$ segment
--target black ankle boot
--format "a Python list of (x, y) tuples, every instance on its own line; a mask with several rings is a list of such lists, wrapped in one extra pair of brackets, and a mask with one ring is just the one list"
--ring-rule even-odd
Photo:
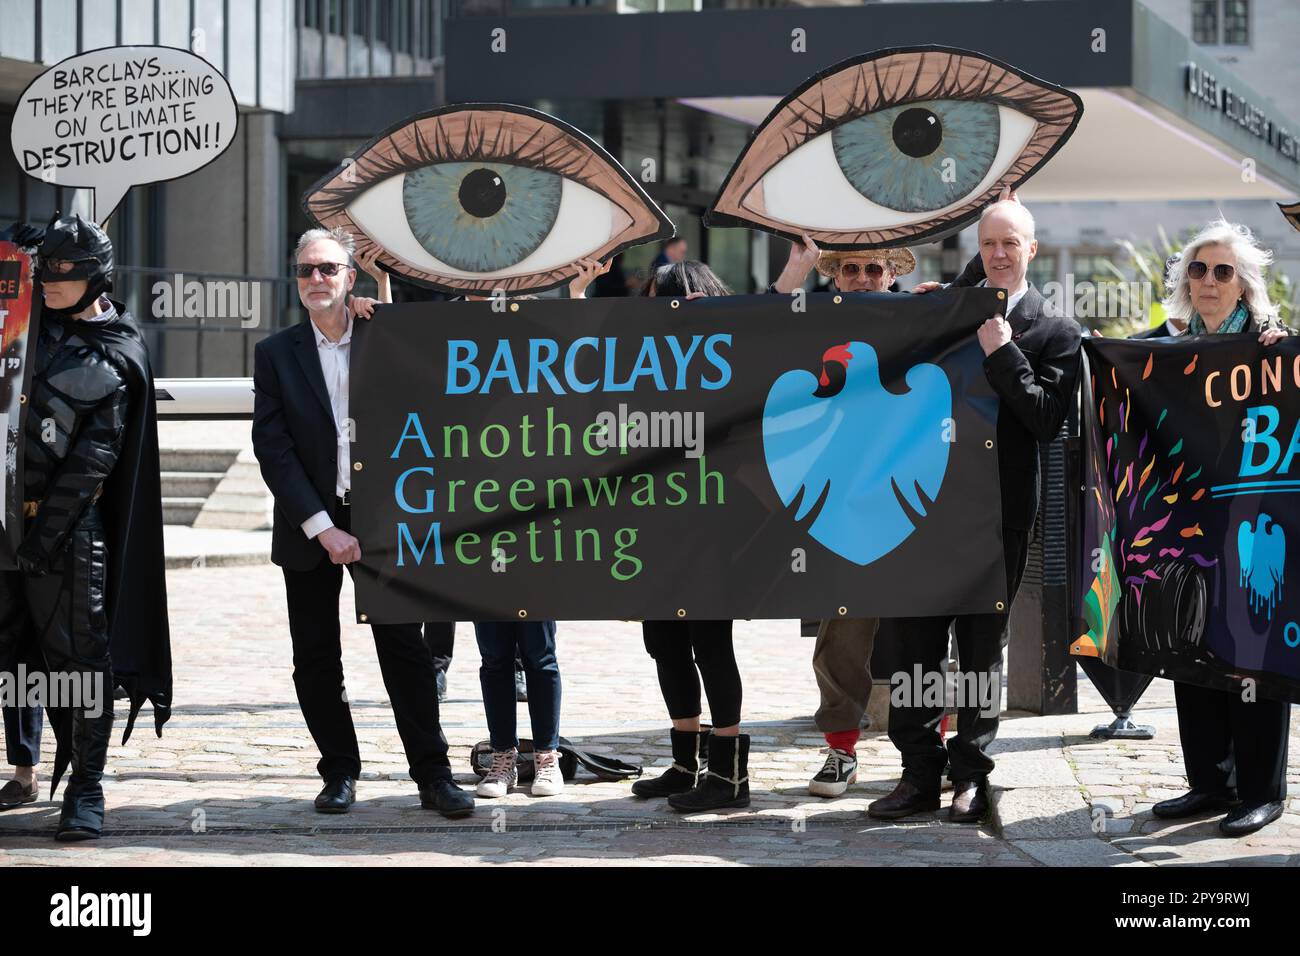
[(701, 768), (706, 764), (708, 752), (709, 730), (704, 728), (699, 732), (679, 731), (673, 728), (670, 732), (674, 762), (663, 774), (654, 778), (638, 780), (631, 787), (633, 794), (645, 798), (655, 798), (684, 793), (692, 789), (697, 783)]
[(71, 775), (66, 786), (59, 825), (55, 837), (58, 841), (75, 841), (99, 838), (102, 832), (104, 813), (104, 797), (102, 787), (102, 778), (114, 717), (111, 700), (108, 700), (103, 713), (96, 717), (88, 717), (83, 707), (73, 712), (71, 751)]
[(748, 806), (750, 801), (747, 768), (750, 739), (748, 735), (742, 734), (733, 737), (713, 735), (709, 742), (707, 771), (700, 775), (696, 786), (687, 792), (669, 796), (668, 801), (673, 810), (686, 813), (699, 812), (734, 807)]

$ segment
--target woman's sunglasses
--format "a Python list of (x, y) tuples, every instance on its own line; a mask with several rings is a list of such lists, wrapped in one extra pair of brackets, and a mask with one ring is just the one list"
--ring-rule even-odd
[(858, 276), (860, 272), (865, 272), (866, 275), (873, 278), (877, 278), (884, 274), (884, 269), (882, 265), (874, 262), (863, 265), (849, 262), (841, 264), (839, 270), (840, 275), (849, 278), (854, 278)]
[[(1236, 273), (1233, 266), (1229, 264), (1219, 264), (1213, 267), (1213, 274), (1216, 281), (1220, 283), (1227, 283), (1231, 281)], [(1204, 278), (1209, 268), (1206, 263), (1198, 260), (1189, 263), (1187, 267), (1187, 275), (1194, 280), (1200, 280)]]
[(318, 270), (322, 276), (329, 278), (334, 276), (341, 270), (350, 267), (346, 264), (331, 262), (322, 262), (320, 263), (295, 263), (294, 271), (297, 278), (302, 279), (310, 279), (314, 271)]

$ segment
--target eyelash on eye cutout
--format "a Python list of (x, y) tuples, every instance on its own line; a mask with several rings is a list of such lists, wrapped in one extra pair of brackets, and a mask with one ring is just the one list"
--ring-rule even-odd
[(575, 181), (603, 195), (605, 191), (593, 185), (592, 167), (599, 161), (583, 145), (542, 124), (516, 146), (516, 132), (507, 129), (504, 121), (495, 118), (469, 123), (458, 143), (437, 124), (432, 146), (417, 125), (413, 132), (413, 147), (402, 147), (391, 134), (387, 139), (393, 157), (369, 157), (370, 150), (353, 164), (355, 181), (344, 186), (323, 188), (313, 210), (320, 217), (344, 212), (355, 197), (380, 181), (433, 164), (470, 161), (497, 162), (550, 172)]
[[(916, 89), (921, 70), (916, 68), (908, 91), (893, 95), (886, 92), (878, 66), (880, 61), (872, 61), (869, 80), (866, 64), (859, 65), (853, 93), (846, 107), (836, 113), (827, 113), (823, 94), (821, 106), (795, 99), (788, 106), (804, 111), (790, 120), (782, 134), (788, 153), (819, 135), (847, 122), (878, 111), (917, 102), (942, 99), (977, 100), (1015, 109), (1042, 124), (1065, 121), (1070, 115), (1069, 103), (1054, 105), (1057, 99), (1053, 91), (1043, 89), (1005, 69), (988, 62), (985, 71), (965, 83), (959, 77), (962, 56), (944, 53), (949, 62), (934, 84), (926, 90)], [(1012, 91), (993, 95), (987, 94), (1009, 76), (1015, 78), (1016, 84)], [(1014, 95), (1020, 88), (1029, 91), (1023, 96)]]

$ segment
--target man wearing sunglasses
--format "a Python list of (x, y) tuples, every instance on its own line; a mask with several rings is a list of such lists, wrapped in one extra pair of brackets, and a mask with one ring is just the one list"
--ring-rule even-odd
[[(25, 420), (23, 494), (24, 534), (15, 557), (18, 570), (0, 572), (0, 670), (36, 646), (52, 676), (71, 674), (82, 693), (47, 706), (58, 741), (52, 785), (71, 762), (56, 838), (62, 841), (93, 839), (101, 835), (104, 813), (102, 778), (114, 716), (114, 688), (121, 685), (130, 700), (127, 736), (145, 699), (151, 700), (159, 733), (171, 710), (171, 673), (164, 570), (159, 454), (152, 379), (144, 336), (122, 303), (111, 300), (113, 247), (103, 230), (78, 216), (54, 218), (40, 237), (35, 275), (44, 303), (37, 340), (28, 352), (32, 367)], [(39, 236), (29, 228), (23, 235), (33, 245)]]
[[(271, 560), (282, 568), (285, 580), (296, 690), (305, 721), (322, 755), (317, 768), (325, 783), (314, 804), (321, 813), (345, 813), (351, 808), (361, 767), (358, 744), (344, 687), (338, 602), (344, 567), (362, 559), (359, 542), (351, 533), (351, 422), (348, 411), (350, 350), (353, 314), (347, 303), (356, 277), (353, 237), (342, 230), (311, 229), (298, 240), (294, 268), (300, 299), (310, 318), (257, 344), (255, 350), (253, 443), (261, 472), (275, 499)], [(454, 784), (440, 723), (435, 668), (417, 624), (371, 625), (382, 675), (422, 806), (452, 818), (473, 812), (474, 799)]]

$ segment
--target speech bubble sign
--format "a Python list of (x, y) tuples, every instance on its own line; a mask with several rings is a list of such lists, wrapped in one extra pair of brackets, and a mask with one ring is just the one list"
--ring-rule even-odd
[(131, 186), (171, 180), (190, 174), (219, 157), (234, 140), (237, 124), (237, 105), (230, 84), (216, 67), (187, 50), (158, 46), (125, 46), (96, 49), (65, 59), (34, 79), (19, 98), (11, 129), (11, 147), (20, 168), (30, 176), (58, 186), (93, 189), (93, 218), (101, 223), (108, 219)]

